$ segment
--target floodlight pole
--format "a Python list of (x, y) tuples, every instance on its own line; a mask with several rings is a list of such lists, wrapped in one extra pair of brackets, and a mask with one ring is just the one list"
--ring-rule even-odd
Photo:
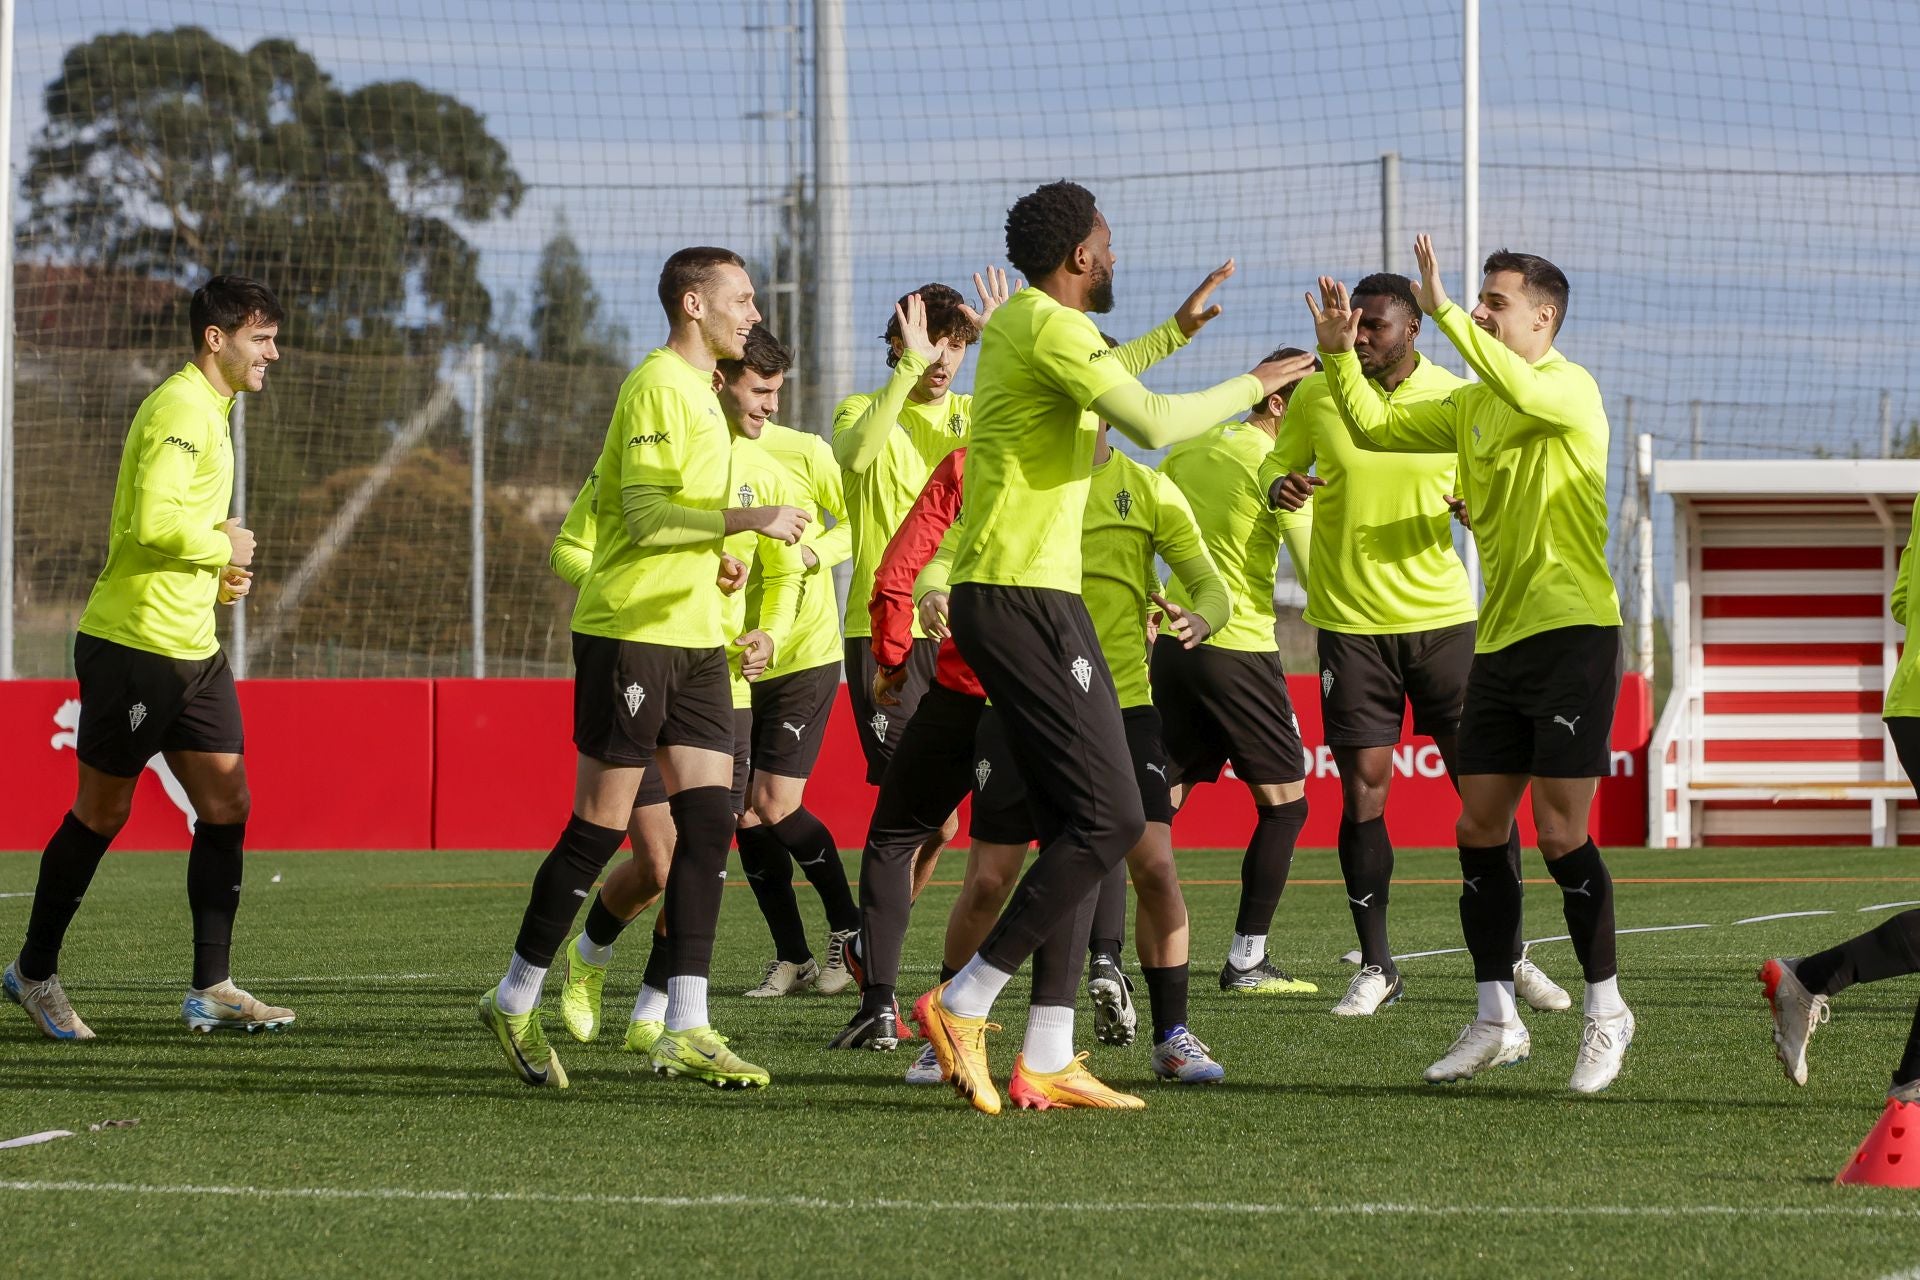
[(470, 522), (471, 568), (470, 591), (472, 642), (472, 676), (477, 679), (486, 677), (485, 523), (486, 519), (485, 471), (485, 403), (487, 354), (484, 345), (475, 342), (470, 349), (469, 364), (472, 381), (470, 407)]
[[(813, 403), (829, 406), (852, 389), (853, 305), (849, 173), (849, 124), (844, 0), (814, 0), (814, 83), (813, 166), (815, 225), (813, 300), (812, 363), (818, 381), (812, 390)], [(844, 601), (850, 566), (844, 563), (835, 570), (836, 595)]]
[(11, 679), (16, 675), (15, 646), (16, 477), (17, 467), (14, 419), (14, 263), (12, 225), (12, 203), (14, 192), (12, 147), (15, 7), (14, 0), (0, 0), (0, 174), (5, 176), (0, 185), (0, 679)]
[[(1478, 295), (1474, 277), (1479, 270), (1480, 216), (1479, 166), (1480, 160), (1479, 118), (1480, 46), (1479, 37), (1479, 0), (1463, 0), (1462, 88), (1463, 92), (1463, 152), (1462, 219), (1463, 288), (1468, 297)], [(1472, 593), (1477, 602), (1482, 591), (1482, 569), (1475, 539), (1470, 532), (1464, 540), (1464, 556)]]

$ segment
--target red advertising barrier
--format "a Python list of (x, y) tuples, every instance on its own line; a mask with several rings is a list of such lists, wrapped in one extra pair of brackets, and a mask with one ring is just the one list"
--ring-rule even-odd
[[(247, 843), (254, 849), (412, 849), (432, 847), (433, 683), (422, 680), (242, 681), (239, 692), (247, 735), (249, 781), (253, 800)], [(75, 784), (73, 749), (80, 708), (74, 681), (0, 681), (0, 776), (5, 778), (5, 800), (0, 805), (0, 849), (37, 849), (43, 846), (72, 801)], [(114, 847), (131, 850), (186, 849), (188, 801), (158, 756), (139, 780), (132, 818)]]
[[(241, 684), (255, 805), (248, 840), (253, 848), (544, 848), (551, 844), (569, 812), (573, 782), (569, 681), (504, 680), (250, 681)], [(71, 800), (77, 693), (71, 681), (0, 682), (0, 776), (7, 778), (7, 802), (0, 806), (0, 849), (40, 848)], [(1593, 826), (1601, 845), (1645, 844), (1645, 752), (1653, 724), (1647, 682), (1630, 675), (1624, 683), (1613, 732), (1614, 776), (1602, 782)], [(1431, 741), (1411, 738), (1399, 748), (1389, 818), (1397, 845), (1450, 847), (1458, 803)], [(807, 802), (847, 848), (862, 843), (873, 802), (847, 700), (837, 700)], [(1341, 797), (1331, 753), (1322, 743), (1316, 678), (1304, 674), (1289, 681), (1312, 762), (1308, 785), (1310, 815), (1302, 845), (1329, 848), (1336, 840)], [(1175, 842), (1184, 847), (1233, 847), (1243, 844), (1254, 820), (1249, 793), (1230, 777), (1198, 789), (1175, 823)], [(141, 781), (133, 820), (115, 847), (177, 850), (187, 843), (183, 796), (176, 804), (156, 766)], [(1531, 840), (1531, 818), (1523, 805), (1522, 834)]]

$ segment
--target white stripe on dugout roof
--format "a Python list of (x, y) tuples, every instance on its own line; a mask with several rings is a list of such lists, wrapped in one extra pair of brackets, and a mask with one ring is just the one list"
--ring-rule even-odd
[(1854, 740), (1877, 737), (1881, 731), (1881, 717), (1876, 714), (1850, 713), (1765, 712), (1756, 711), (1734, 714), (1709, 714), (1702, 718), (1703, 736), (1711, 740), (1770, 741), (1788, 743), (1806, 740)]
[(1885, 688), (1884, 669), (1880, 665), (1816, 666), (1775, 665), (1771, 666), (1715, 666), (1705, 668), (1702, 674), (1704, 692), (1880, 692)]
[(1704, 571), (1696, 577), (1702, 596), (1747, 596), (1859, 595), (1881, 597), (1884, 574), (1879, 570), (1783, 570), (1740, 569)]
[(1883, 622), (1877, 614), (1871, 617), (1709, 618), (1700, 623), (1701, 641), (1706, 644), (1765, 643), (1882, 644)]

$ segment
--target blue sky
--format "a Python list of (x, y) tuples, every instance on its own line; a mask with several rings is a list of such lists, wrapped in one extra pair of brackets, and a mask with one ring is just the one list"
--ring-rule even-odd
[[(1547, 254), (1568, 270), (1576, 290), (1562, 347), (1597, 373), (1618, 425), (1631, 395), (1637, 424), (1684, 446), (1689, 401), (1706, 400), (1710, 451), (1783, 456), (1877, 441), (1879, 390), (1892, 390), (1898, 418), (1920, 417), (1905, 321), (1881, 318), (1889, 293), (1904, 305), (1920, 282), (1920, 27), (1895, 5), (1741, 0), (1531, 3), (1483, 0), (1483, 249), (1506, 243)], [(858, 336), (877, 335), (891, 297), (927, 279), (958, 280), (1000, 253), (999, 223), (1010, 199), (1039, 181), (1070, 175), (1096, 188), (1117, 232), (1120, 305), (1109, 327), (1128, 334), (1159, 320), (1212, 263), (1233, 254), (1243, 270), (1221, 295), (1227, 315), (1158, 379), (1169, 390), (1210, 382), (1307, 333), (1299, 291), (1321, 269), (1351, 276), (1382, 266), (1377, 155), (1391, 148), (1405, 157), (1402, 226), (1435, 231), (1461, 294), (1457, 5), (1433, 0), (1031, 4), (969, 3), (916, 7), (848, 0)], [(532, 188), (517, 218), (470, 231), (508, 316), (522, 315), (539, 245), (564, 216), (637, 349), (656, 337), (651, 280), (665, 251), (697, 239), (761, 251), (772, 229), (763, 182), (780, 157), (758, 147), (751, 112), (776, 102), (749, 28), (788, 7), (740, 0), (512, 3), (501, 0), (313, 0), (267, 7), (224, 0), (68, 0), (23, 8), (19, 16), (16, 164), (41, 116), (39, 96), (67, 46), (100, 32), (198, 23), (238, 46), (289, 34), (345, 85), (404, 76), (457, 95), (484, 113)]]

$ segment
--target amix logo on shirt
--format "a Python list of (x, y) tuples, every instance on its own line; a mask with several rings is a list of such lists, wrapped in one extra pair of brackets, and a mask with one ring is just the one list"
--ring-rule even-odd
[(199, 451), (198, 447), (190, 442), (177, 436), (167, 436), (162, 443), (175, 446), (197, 457)]
[(1094, 351), (1089, 354), (1089, 362), (1095, 362), (1108, 356), (1112, 353), (1112, 348), (1103, 347)]
[(631, 447), (638, 445), (647, 445), (667, 443), (671, 437), (668, 432), (662, 431), (641, 435), (637, 435), (629, 439), (626, 446)]

